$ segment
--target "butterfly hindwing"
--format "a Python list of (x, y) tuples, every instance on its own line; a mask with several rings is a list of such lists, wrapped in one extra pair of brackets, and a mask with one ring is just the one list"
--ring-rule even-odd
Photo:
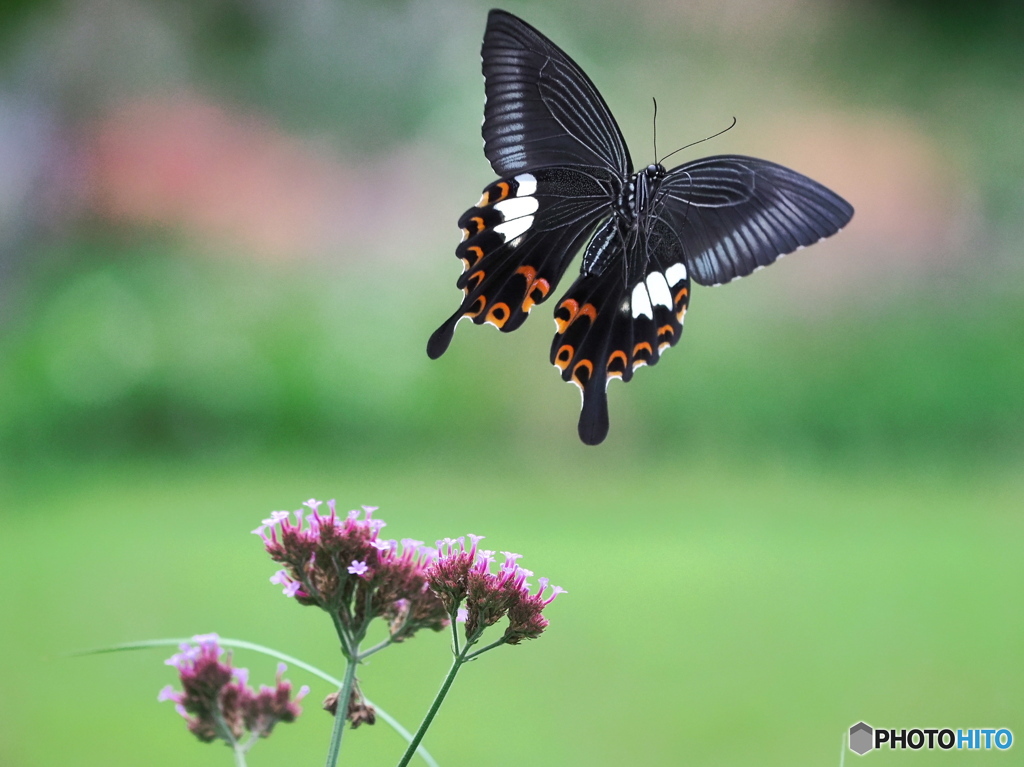
[(478, 204), (466, 212), (458, 221), (464, 238), (455, 253), (463, 262), (464, 270), (456, 285), (465, 293), (460, 308), (430, 337), (427, 355), (436, 359), (447, 349), (458, 321), (465, 317), (477, 324), (490, 323), (507, 333), (523, 324), (533, 306), (543, 302), (556, 287), (572, 258), (581, 247), (610, 199), (609, 179), (568, 168), (550, 168), (528, 173), (522, 173), (493, 183), (485, 189)]
[(664, 207), (663, 216), (671, 222), (681, 241), (694, 280), (703, 285), (723, 284), (770, 264), (781, 256), (835, 234), (851, 219), (854, 210), (849, 203), (819, 183), (788, 168), (761, 159), (732, 155), (703, 158), (677, 167), (670, 171), (658, 191), (659, 201)]
[(486, 97), (483, 128), (484, 151), (496, 174), (504, 176), (539, 167), (570, 164), (580, 167), (603, 168), (622, 177), (632, 173), (630, 158), (620, 130), (603, 99), (589, 78), (569, 56), (532, 26), (504, 11), (492, 10), (489, 15), (482, 50)]
[(646, 268), (628, 280), (621, 267), (629, 262), (626, 238), (609, 235), (607, 248), (619, 250), (608, 257), (613, 264), (599, 272), (583, 272), (559, 302), (555, 311), (556, 332), (551, 349), (551, 361), (561, 372), (564, 380), (574, 383), (581, 389), (583, 400), (578, 429), (581, 440), (587, 444), (598, 444), (606, 437), (609, 426), (606, 391), (611, 380), (617, 378), (628, 382), (638, 367), (656, 364), (664, 350), (678, 342), (682, 333), (684, 316), (689, 302), (690, 283), (679, 239), (667, 223), (656, 219), (647, 238), (633, 246), (647, 253)]

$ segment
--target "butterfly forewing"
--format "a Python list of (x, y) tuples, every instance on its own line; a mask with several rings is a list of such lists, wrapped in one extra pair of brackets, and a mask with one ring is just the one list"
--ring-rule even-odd
[(539, 167), (568, 164), (606, 169), (621, 177), (628, 176), (632, 171), (629, 154), (619, 128), (599, 93), (588, 77), (565, 53), (538, 31), (518, 18), (501, 10), (492, 10), (489, 15), (482, 51), (486, 98), (483, 129), (484, 151), (496, 174), (504, 176)]
[(668, 173), (658, 192), (662, 216), (671, 223), (682, 244), (693, 279), (703, 285), (723, 284), (772, 263), (781, 256), (835, 234), (851, 219), (854, 210), (846, 201), (822, 185), (788, 168), (759, 159), (741, 156), (719, 156), (705, 158), (679, 166)]

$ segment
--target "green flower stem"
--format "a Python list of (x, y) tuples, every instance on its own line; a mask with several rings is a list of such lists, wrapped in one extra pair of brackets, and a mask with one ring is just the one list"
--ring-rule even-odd
[(215, 730), (220, 736), (232, 749), (235, 755), (235, 760), (237, 766), (240, 758), (243, 766), (245, 762), (244, 757), (245, 748), (237, 740), (224, 719), (220, 709), (220, 705), (218, 702), (218, 709), (211, 712), (215, 723)]
[(359, 660), (361, 661), (393, 644), (393, 640), (389, 638), (358, 654)]
[(326, 762), (326, 767), (335, 767), (340, 753), (342, 737), (347, 719), (347, 712), (355, 677), (358, 654), (358, 647), (353, 647), (351, 656), (348, 662), (342, 684), (339, 691), (335, 713), (333, 729)]
[(452, 629), (453, 643), (453, 651), (457, 657), (460, 653), (460, 646), (458, 632), (457, 613), (457, 609), (450, 614), (450, 624)]
[(466, 661), (466, 652), (472, 644), (468, 641), (462, 652), (456, 655), (451, 668), (431, 706), (398, 765), (398, 767), (406, 767), (411, 759), (448, 692), (461, 666)]
[(465, 656), (465, 661), (469, 661), (488, 651), (506, 643), (506, 639), (503, 635), (503, 637), (488, 645)]
[(350, 661), (350, 664), (356, 662), (357, 658), (357, 653), (352, 651), (351, 642), (347, 631), (336, 610), (334, 611), (329, 611), (340, 642), (342, 652), (346, 659)]

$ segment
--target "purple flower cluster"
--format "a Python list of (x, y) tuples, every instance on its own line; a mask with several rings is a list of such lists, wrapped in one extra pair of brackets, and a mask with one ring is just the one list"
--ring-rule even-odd
[(422, 628), (441, 630), (449, 624), (449, 615), (440, 601), (428, 587), (425, 573), (436, 557), (436, 551), (413, 539), (385, 540), (378, 535), (386, 523), (371, 516), (377, 507), (365, 507), (339, 518), (334, 500), (325, 503), (329, 513), (320, 515), (321, 501), (312, 499), (302, 504), (307, 508), (293, 512), (275, 511), (253, 532), (262, 538), (267, 554), (285, 567), (271, 577), (271, 582), (282, 585), (284, 594), (303, 604), (319, 606), (337, 618), (344, 630), (357, 639), (364, 635), (369, 621), (380, 616), (389, 622), (391, 641), (397, 642), (409, 638)]
[(465, 622), (466, 639), (473, 643), (486, 628), (493, 625), (507, 615), (509, 622), (501, 641), (508, 644), (517, 644), (524, 640), (538, 637), (549, 624), (542, 612), (564, 589), (554, 586), (547, 598), (543, 597), (550, 581), (545, 578), (538, 578), (539, 587), (533, 592), (527, 580), (533, 573), (516, 564), (522, 555), (501, 551), (504, 561), (495, 574), (491, 569), (496, 560), (495, 552), (477, 549), (483, 537), (469, 534), (470, 546), (466, 546), (465, 537), (437, 541), (437, 559), (428, 569), (427, 579), (430, 587), (439, 598), (450, 615), (456, 611)]
[(293, 722), (302, 711), (297, 702), (309, 692), (304, 685), (293, 699), (291, 682), (282, 679), (286, 666), (279, 663), (275, 687), (261, 686), (258, 692), (248, 686), (248, 670), (231, 667), (230, 654), (222, 661), (223, 650), (216, 634), (193, 636), (194, 644), (182, 643), (180, 650), (165, 663), (178, 669), (182, 689), (180, 693), (169, 685), (159, 692), (158, 701), (172, 700), (178, 712), (186, 720), (188, 728), (199, 740), (209, 743), (219, 738), (235, 748), (247, 731), (251, 739), (269, 736), (276, 724)]

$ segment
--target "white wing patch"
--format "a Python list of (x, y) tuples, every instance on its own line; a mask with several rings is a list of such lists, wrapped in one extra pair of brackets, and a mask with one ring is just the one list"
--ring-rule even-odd
[(664, 275), (660, 272), (653, 272), (647, 276), (646, 282), (648, 289), (650, 300), (653, 305), (660, 305), (670, 309), (673, 308), (672, 296), (668, 284)]
[(669, 267), (665, 272), (665, 277), (669, 286), (673, 287), (687, 278), (687, 271), (685, 265), (682, 263), (676, 263)]
[(494, 226), (493, 230), (503, 236), (505, 241), (513, 240), (528, 231), (532, 225), (534, 218), (532, 215), (526, 215), (521, 217), (510, 220)]
[(501, 213), (506, 221), (535, 213), (539, 207), (539, 203), (536, 197), (530, 196), (519, 196), (501, 201), (494, 204), (493, 208)]
[(518, 197), (530, 196), (536, 193), (537, 185), (536, 178), (531, 174), (526, 173), (515, 176), (514, 179), (518, 185), (516, 193)]
[(653, 320), (653, 311), (648, 291), (647, 286), (644, 282), (640, 282), (633, 288), (631, 300), (632, 315), (634, 319), (645, 316)]

